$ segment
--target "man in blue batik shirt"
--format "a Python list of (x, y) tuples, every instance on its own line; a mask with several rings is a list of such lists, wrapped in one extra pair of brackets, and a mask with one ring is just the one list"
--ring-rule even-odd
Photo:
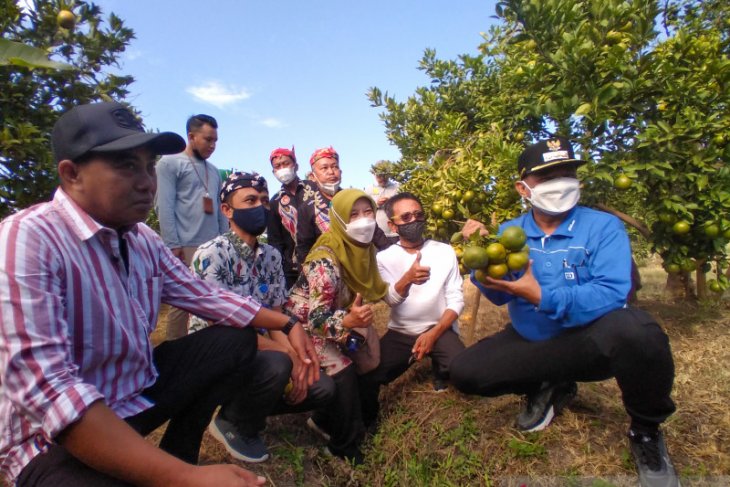
[[(507, 304), (512, 323), (503, 330), (471, 346), (451, 362), (451, 380), (462, 392), (490, 397), (510, 393), (525, 395), (527, 399), (517, 419), (517, 426), (524, 431), (538, 431), (544, 429), (577, 392), (576, 382), (597, 381), (615, 377), (621, 390), (625, 408), (632, 420), (628, 434), (642, 486), (675, 486), (678, 481), (659, 426), (676, 409), (670, 396), (674, 375), (674, 365), (667, 336), (651, 316), (639, 309), (627, 307), (627, 297), (631, 287), (631, 247), (623, 224), (612, 215), (577, 205), (580, 195), (577, 167), (585, 162), (576, 158), (567, 139), (555, 138), (539, 142), (527, 148), (518, 159), (519, 180), (514, 184), (518, 193), (532, 205), (530, 211), (502, 225), (500, 232), (510, 226), (520, 226), (526, 232), (531, 261), (525, 270), (500, 280), (487, 278), (484, 284), (472, 279), (483, 294), (496, 305)], [(464, 228), (465, 236), (478, 229), (481, 224), (470, 220)]]

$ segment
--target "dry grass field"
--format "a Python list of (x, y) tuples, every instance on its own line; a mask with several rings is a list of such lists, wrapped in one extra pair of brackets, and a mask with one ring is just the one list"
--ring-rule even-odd
[[(356, 468), (322, 454), (323, 441), (305, 427), (306, 414), (270, 418), (264, 437), (273, 457), (260, 465), (243, 465), (268, 479), (271, 486), (517, 486), (568, 485), (581, 486), (638, 485), (624, 434), (628, 424), (614, 380), (580, 385), (577, 398), (551, 426), (541, 433), (523, 434), (512, 426), (520, 404), (518, 397), (483, 398), (467, 396), (454, 391), (433, 393), (429, 378), (430, 367), (426, 359), (381, 392), (382, 420), (378, 433), (365, 439), (365, 464)], [(642, 269), (643, 287), (638, 305), (654, 314), (670, 335), (676, 366), (674, 396), (678, 410), (663, 427), (670, 452), (685, 485), (730, 486), (730, 323), (728, 298), (696, 306), (662, 296), (664, 273), (655, 266)], [(467, 345), (499, 329), (507, 319), (506, 312), (481, 298), (474, 316), (478, 296), (473, 285), (465, 285), (467, 308), (462, 317), (462, 331)], [(221, 445), (206, 433), (201, 453), (201, 463), (233, 462)], [(378, 306), (377, 327), (383, 333), (388, 315), (388, 307)], [(153, 443), (159, 439), (159, 430), (148, 437)], [(159, 340), (164, 330), (158, 330), (152, 339)]]
[[(382, 421), (378, 433), (365, 440), (366, 463), (357, 469), (322, 454), (323, 441), (305, 427), (306, 414), (270, 418), (264, 437), (273, 455), (267, 463), (246, 466), (269, 480), (270, 485), (356, 486), (507, 485), (577, 485), (605, 486), (637, 485), (625, 435), (628, 424), (615, 380), (580, 385), (577, 399), (542, 433), (523, 434), (512, 426), (520, 404), (518, 397), (482, 398), (467, 396), (451, 390), (445, 393), (434, 393), (431, 388), (428, 360), (423, 362), (381, 391)], [(730, 336), (729, 300), (693, 305), (662, 296), (665, 273), (655, 265), (641, 270), (644, 284), (638, 305), (654, 314), (670, 335), (676, 364), (674, 396), (678, 409), (663, 428), (675, 466), (683, 477), (683, 485), (730, 485)], [(476, 317), (472, 320), (478, 293), (469, 282), (465, 286), (467, 307), (462, 316), (462, 331), (467, 345), (499, 329), (508, 319), (505, 311), (480, 298)], [(232, 461), (223, 448), (206, 433), (201, 456), (203, 464)], [(388, 307), (379, 305), (375, 323), (382, 334), (387, 323)]]

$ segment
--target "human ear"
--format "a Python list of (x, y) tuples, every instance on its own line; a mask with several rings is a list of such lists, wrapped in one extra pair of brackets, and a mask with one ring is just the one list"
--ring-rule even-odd
[(75, 185), (79, 180), (79, 169), (77, 165), (71, 160), (65, 159), (58, 163), (57, 169), (61, 183), (62, 187), (69, 187)]

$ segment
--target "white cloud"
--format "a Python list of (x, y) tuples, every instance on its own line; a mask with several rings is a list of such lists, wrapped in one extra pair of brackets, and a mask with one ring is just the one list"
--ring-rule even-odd
[(269, 128), (283, 128), (287, 126), (287, 124), (280, 120), (272, 117), (268, 117), (259, 121), (259, 124)]
[(248, 99), (251, 95), (245, 88), (233, 86), (233, 85), (226, 86), (217, 81), (210, 81), (202, 85), (189, 87), (185, 90), (198, 100), (208, 103), (217, 107), (222, 108), (228, 105), (236, 103), (242, 100)]
[(125, 59), (129, 61), (133, 61), (137, 59), (142, 57), (142, 51), (138, 50), (125, 50), (125, 54), (124, 55)]

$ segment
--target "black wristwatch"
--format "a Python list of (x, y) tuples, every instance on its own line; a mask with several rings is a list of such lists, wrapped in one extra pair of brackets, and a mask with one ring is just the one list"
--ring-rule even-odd
[(280, 331), (286, 335), (289, 335), (293, 327), (297, 324), (299, 320), (296, 316), (291, 316), (288, 321)]

